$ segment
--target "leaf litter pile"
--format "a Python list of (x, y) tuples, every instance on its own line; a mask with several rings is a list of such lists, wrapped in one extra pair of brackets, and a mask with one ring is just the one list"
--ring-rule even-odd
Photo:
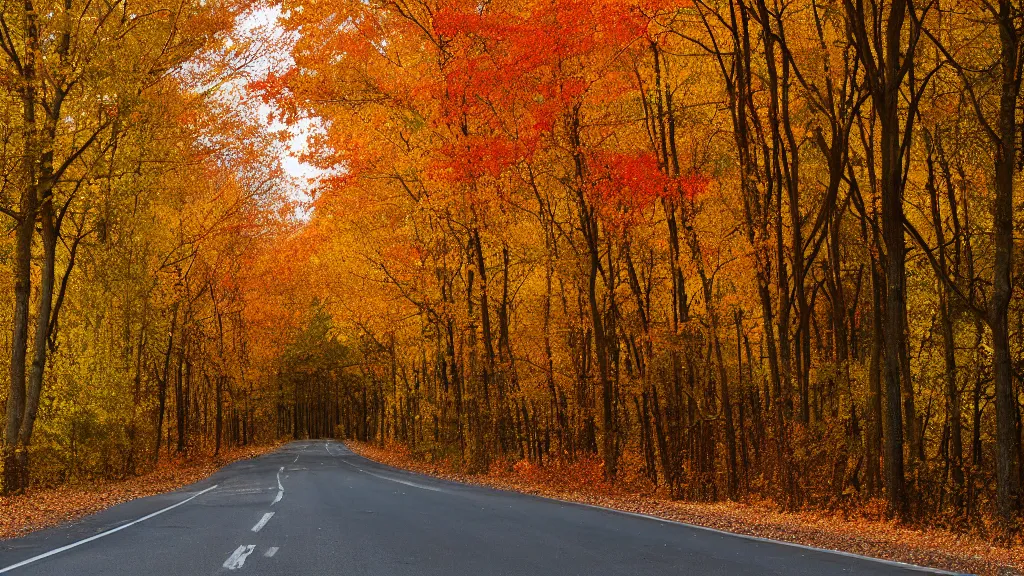
[(65, 523), (133, 499), (171, 491), (208, 477), (222, 467), (232, 462), (255, 457), (273, 450), (277, 445), (239, 448), (225, 451), (216, 458), (211, 456), (163, 461), (152, 472), (118, 481), (105, 481), (92, 484), (71, 484), (53, 488), (29, 489), (25, 494), (0, 498), (0, 540), (21, 536), (33, 531)]
[(348, 441), (347, 446), (360, 455), (383, 464), (450, 480), (648, 515), (729, 532), (783, 541), (957, 572), (997, 576), (1024, 574), (1024, 547), (997, 545), (980, 537), (937, 528), (921, 528), (878, 519), (882, 514), (878, 511), (872, 518), (826, 511), (783, 512), (770, 502), (689, 502), (638, 493), (604, 482), (599, 459), (568, 465), (550, 464), (542, 467), (522, 461), (511, 466), (494, 464), (486, 474), (461, 473), (449, 462), (428, 462), (415, 456), (401, 444), (389, 444), (384, 447), (369, 443)]

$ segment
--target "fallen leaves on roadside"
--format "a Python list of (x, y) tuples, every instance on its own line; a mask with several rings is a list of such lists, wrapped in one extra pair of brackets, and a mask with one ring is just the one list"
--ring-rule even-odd
[(21, 536), (33, 531), (61, 524), (133, 499), (171, 491), (208, 477), (222, 467), (234, 461), (255, 457), (276, 449), (276, 445), (230, 449), (215, 458), (211, 456), (163, 461), (152, 472), (118, 481), (107, 481), (90, 484), (67, 485), (54, 488), (29, 489), (25, 494), (0, 498), (0, 540)]
[(442, 461), (426, 462), (415, 457), (403, 445), (391, 444), (384, 447), (368, 443), (348, 441), (347, 445), (358, 454), (381, 463), (445, 479), (653, 516), (729, 532), (795, 543), (946, 570), (996, 576), (1024, 573), (1024, 546), (999, 546), (978, 537), (935, 528), (917, 528), (890, 521), (851, 516), (847, 518), (823, 511), (784, 512), (771, 502), (688, 502), (634, 492), (607, 483), (602, 479), (599, 461), (584, 461), (571, 465), (557, 463), (541, 467), (525, 461), (509, 465), (492, 465), (487, 474), (461, 474), (452, 463)]

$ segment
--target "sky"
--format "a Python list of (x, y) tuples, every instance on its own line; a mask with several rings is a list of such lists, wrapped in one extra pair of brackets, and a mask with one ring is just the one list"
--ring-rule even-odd
[[(274, 110), (271, 104), (260, 102), (255, 115), (269, 132), (286, 131), (289, 135), (284, 146), (280, 148), (280, 162), (286, 174), (293, 182), (296, 196), (295, 200), (307, 201), (311, 198), (320, 178), (325, 175), (324, 171), (301, 160), (301, 156), (306, 152), (308, 139), (315, 129), (315, 121), (308, 119), (304, 119), (291, 126), (270, 119), (273, 115)], [(248, 13), (239, 23), (239, 29), (247, 36), (273, 39), (266, 45), (275, 45), (275, 49), (254, 61), (247, 75), (251, 79), (259, 79), (265, 77), (270, 71), (287, 69), (293, 62), (287, 51), (288, 44), (285, 31), (278, 22), (281, 15), (280, 6), (273, 6)], [(244, 95), (244, 82), (238, 91), (239, 105), (252, 105)]]

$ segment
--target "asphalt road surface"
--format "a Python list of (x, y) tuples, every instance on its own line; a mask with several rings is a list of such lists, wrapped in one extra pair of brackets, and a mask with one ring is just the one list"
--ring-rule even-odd
[(439, 480), (372, 463), (333, 441), (292, 442), (270, 455), (229, 465), (206, 480), (174, 492), (128, 502), (67, 525), (0, 542), (0, 574), (91, 576), (181, 576), (237, 574), (241, 576), (387, 576), (424, 575), (451, 576), (748, 575), (921, 574), (929, 571), (905, 565), (740, 536), (613, 511)]

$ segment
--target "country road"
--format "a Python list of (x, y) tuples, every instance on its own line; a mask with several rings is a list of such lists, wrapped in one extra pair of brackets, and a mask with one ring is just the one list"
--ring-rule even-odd
[(340, 443), (329, 441), (292, 442), (270, 455), (231, 464), (208, 479), (175, 492), (124, 503), (71, 524), (0, 543), (0, 574), (92, 576), (151, 576), (232, 574), (258, 576), (381, 576), (428, 575), (444, 576), (697, 575), (745, 575), (924, 574), (927, 570), (826, 551), (737, 536), (639, 516), (439, 480), (387, 467), (357, 456)]

